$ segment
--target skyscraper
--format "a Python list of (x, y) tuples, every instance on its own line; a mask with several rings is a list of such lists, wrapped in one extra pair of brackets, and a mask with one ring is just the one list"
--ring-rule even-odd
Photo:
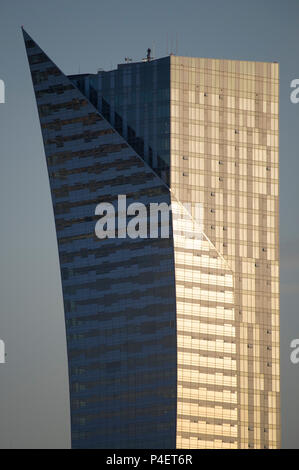
[[(69, 370), (72, 444), (76, 448), (277, 448), (280, 443), (279, 363), (279, 260), (278, 227), (278, 64), (170, 56), (155, 60), (149, 56), (144, 61), (121, 64), (116, 70), (66, 77), (24, 30), (24, 37), (37, 103), (45, 149), (56, 225), (65, 313)], [(158, 237), (131, 238), (127, 236), (99, 239), (95, 233), (97, 204), (110, 202), (116, 206), (118, 195), (125, 195), (128, 203), (141, 202), (147, 207), (155, 203), (173, 204), (168, 238)], [(202, 209), (200, 222), (194, 212), (199, 203)], [(183, 220), (174, 216), (179, 211), (186, 213)], [(123, 227), (117, 225), (118, 236)]]

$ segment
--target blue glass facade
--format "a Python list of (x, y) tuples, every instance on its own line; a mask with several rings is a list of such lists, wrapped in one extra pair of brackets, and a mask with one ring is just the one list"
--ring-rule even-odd
[(83, 93), (135, 150), (155, 171), (169, 186), (170, 154), (170, 56), (153, 61), (120, 64), (116, 70), (108, 71), (100, 71), (96, 74), (73, 75), (69, 77)]
[[(130, 238), (98, 239), (95, 234), (95, 207), (101, 202), (111, 202), (117, 208), (117, 195), (126, 195), (128, 204), (135, 201), (142, 202), (147, 206), (153, 202), (170, 202), (170, 194), (166, 185), (107, 120), (107, 108), (100, 113), (72, 81), (61, 72), (25, 31), (23, 31), (40, 121), (49, 176), (57, 235), (64, 303), (69, 374), (72, 444), (73, 448), (174, 448), (176, 440), (176, 317), (173, 239)], [(150, 104), (151, 98), (143, 94), (144, 100), (143, 106), (148, 108), (150, 124), (138, 129), (145, 142), (149, 142), (155, 113)], [(126, 107), (127, 126), (135, 126), (139, 103)], [(103, 75), (103, 90), (108, 94), (112, 81), (104, 82), (108, 76)], [(121, 94), (114, 93), (115, 102), (121, 108)], [(124, 136), (129, 128), (122, 126), (121, 132)], [(135, 78), (131, 75), (131, 86), (135, 87)], [(153, 159), (157, 162), (157, 146)], [(161, 116), (165, 121), (167, 127), (167, 116)]]

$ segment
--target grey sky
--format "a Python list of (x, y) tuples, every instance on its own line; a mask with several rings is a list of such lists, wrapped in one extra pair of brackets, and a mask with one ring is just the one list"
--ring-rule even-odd
[(291, 340), (299, 337), (298, 293), (299, 289), (299, 221), (298, 212), (299, 190), (298, 178), (299, 172), (298, 153), (299, 105), (290, 104), (290, 80), (299, 77), (297, 50), (299, 39), (299, 0), (150, 0), (84, 0), (11, 0), (2, 3), (0, 13), (0, 77), (6, 84), (6, 104), (0, 104), (0, 179), (1, 231), (0, 256), (0, 338), (6, 342), (7, 364), (0, 364), (0, 448), (32, 447), (70, 447), (66, 352), (64, 322), (56, 240), (46, 167), (35, 101), (21, 31), (21, 24), (66, 74), (89, 72), (96, 72), (100, 67), (108, 70), (124, 60), (125, 56), (138, 60), (145, 56), (147, 47), (154, 47), (156, 57), (166, 56), (167, 50), (175, 52), (177, 34), (179, 55), (265, 61), (278, 61), (280, 65), (280, 129), (281, 329), (282, 427), (283, 447), (299, 447), (299, 406), (297, 402), (299, 386), (299, 365), (292, 365), (289, 358)]

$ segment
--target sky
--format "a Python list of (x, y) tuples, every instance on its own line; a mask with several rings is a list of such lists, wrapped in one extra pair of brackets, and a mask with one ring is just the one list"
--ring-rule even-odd
[(290, 362), (290, 344), (293, 338), (299, 338), (298, 294), (299, 290), (299, 186), (298, 182), (299, 166), (298, 146), (299, 106), (290, 102), (290, 82), (299, 76), (297, 49), (299, 41), (299, 0), (137, 0), (11, 0), (2, 3), (0, 13), (0, 79), (4, 80), (6, 89), (5, 103), (0, 105), (0, 209), (1, 213), (0, 250), (0, 337), (6, 344), (6, 364), (0, 364), (0, 448), (70, 448), (69, 406), (64, 318), (56, 238), (47, 172), (35, 100), (21, 30), (22, 25), (39, 45), (66, 74), (90, 72), (94, 73), (100, 68), (109, 70), (128, 57), (139, 60), (145, 56), (147, 47), (153, 48), (156, 59), (172, 52), (187, 56), (276, 62), (280, 63), (280, 237), (281, 259), (281, 368), (282, 446), (299, 448), (299, 406), (297, 402), (299, 387), (299, 364), (295, 365)]

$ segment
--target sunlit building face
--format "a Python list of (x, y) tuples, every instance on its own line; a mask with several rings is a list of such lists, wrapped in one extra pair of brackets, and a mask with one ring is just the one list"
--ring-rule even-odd
[(280, 446), (279, 345), (279, 319), (278, 158), (278, 64), (179, 57), (171, 56), (171, 138), (170, 177), (172, 193), (181, 201), (200, 202), (203, 206), (203, 230), (206, 237), (201, 246), (193, 246), (187, 241), (174, 235), (176, 274), (178, 362), (177, 446), (187, 448), (275, 448)]

